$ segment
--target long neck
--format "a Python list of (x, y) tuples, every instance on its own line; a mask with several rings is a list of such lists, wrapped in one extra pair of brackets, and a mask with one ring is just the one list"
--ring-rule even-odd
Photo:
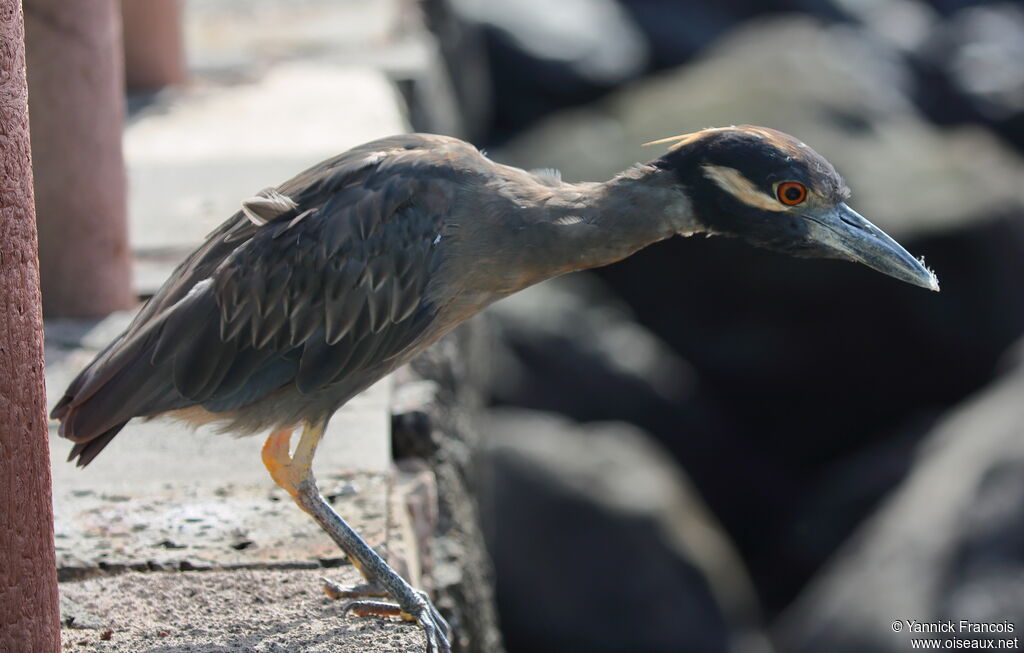
[(604, 183), (566, 184), (538, 209), (537, 221), (548, 226), (537, 230), (535, 246), (541, 258), (535, 262), (540, 268), (551, 267), (556, 273), (602, 266), (622, 259), (651, 244), (679, 233), (691, 233), (700, 229), (693, 215), (690, 203), (668, 172), (651, 166), (639, 165)]
[(690, 203), (668, 172), (648, 165), (638, 165), (606, 182), (592, 183), (539, 185), (532, 177), (512, 175), (511, 169), (502, 190), (503, 195), (511, 198), (518, 209), (512, 218), (484, 219), (484, 224), (495, 237), (487, 238), (493, 245), (489, 254), (508, 276), (509, 291), (514, 291), (531, 284), (567, 272), (603, 266), (625, 258), (646, 246), (679, 233), (692, 233), (700, 229), (692, 213)]
[(516, 168), (495, 165), (496, 176), (483, 186), (465, 189), (463, 215), (449, 244), (447, 264), (441, 274), (445, 282), (435, 286), (440, 300), (453, 299), (462, 318), (499, 298), (549, 278), (573, 271), (602, 266), (622, 259), (644, 247), (678, 233), (693, 233), (700, 230), (688, 200), (668, 172), (649, 165), (638, 165), (604, 183), (540, 183), (536, 177)]

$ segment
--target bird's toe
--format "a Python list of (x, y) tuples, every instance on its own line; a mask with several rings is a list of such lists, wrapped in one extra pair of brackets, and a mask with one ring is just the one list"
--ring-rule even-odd
[[(426, 638), (428, 653), (451, 653), (449, 639), (451, 631), (449, 625), (423, 591), (416, 591), (418, 601), (413, 605), (405, 607), (398, 604), (385, 601), (363, 600), (350, 601), (344, 606), (343, 611), (358, 616), (379, 616), (398, 617), (410, 621), (416, 621), (423, 630)], [(344, 590), (344, 587), (335, 585), (335, 588)]]
[(345, 604), (342, 609), (343, 613), (351, 613), (359, 617), (370, 616), (401, 617), (409, 621), (416, 621), (415, 617), (409, 615), (397, 604), (385, 601), (363, 600), (354, 600)]
[(450, 628), (448, 624), (432, 604), (428, 600), (417, 617), (418, 622), (423, 629), (427, 642), (427, 653), (451, 653), (451, 648), (449, 640)]

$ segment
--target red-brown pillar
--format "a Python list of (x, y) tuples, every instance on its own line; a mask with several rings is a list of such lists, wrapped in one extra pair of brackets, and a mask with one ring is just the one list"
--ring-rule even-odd
[(136, 90), (156, 89), (186, 82), (186, 70), (182, 33), (182, 14), (179, 0), (122, 0), (122, 9), (126, 84), (129, 89)]
[(126, 188), (122, 146), (124, 91), (119, 2), (115, 0), (24, 0), (32, 145), (39, 236), (40, 270), (44, 312), (51, 316), (95, 317), (134, 305), (130, 279), (130, 253), (127, 233)]
[(21, 0), (0, 0), (0, 215), (0, 651), (55, 653), (60, 649), (59, 611), (54, 550), (51, 486), (43, 372), (42, 328), (36, 244)]

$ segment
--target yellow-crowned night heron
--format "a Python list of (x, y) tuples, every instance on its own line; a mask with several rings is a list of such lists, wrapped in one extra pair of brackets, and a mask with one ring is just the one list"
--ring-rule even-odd
[[(87, 465), (132, 418), (171, 414), (195, 424), (215, 422), (234, 434), (270, 432), (262, 456), (272, 476), (326, 530), (370, 583), (382, 588), (397, 601), (397, 611), (424, 627), (430, 651), (449, 651), (447, 624), (424, 594), (413, 589), (356, 534), (320, 495), (310, 469), (314, 453), (329, 418), (340, 406), (492, 302), (550, 277), (617, 261), (654, 242), (673, 236), (701, 233), (732, 236), (791, 255), (852, 260), (912, 284), (937, 291), (937, 278), (903, 248), (843, 203), (850, 191), (828, 162), (798, 140), (772, 129), (743, 126), (707, 130), (655, 142), (671, 144), (666, 154), (602, 183), (563, 183), (554, 172), (534, 173), (495, 163), (465, 141), (434, 135), (399, 135), (358, 146), (252, 198), (180, 266), (123, 333), (74, 380), (53, 412), (80, 465)], [(304, 431), (293, 455), (289, 453), (291, 431), (301, 425)]]

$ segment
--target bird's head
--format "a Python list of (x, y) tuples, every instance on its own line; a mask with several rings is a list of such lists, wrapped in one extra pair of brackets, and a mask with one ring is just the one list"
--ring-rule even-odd
[(651, 143), (671, 143), (669, 151), (652, 164), (674, 173), (691, 201), (695, 217), (705, 232), (741, 238), (752, 244), (795, 256), (843, 259), (864, 264), (878, 271), (909, 283), (936, 291), (940, 288), (936, 276), (896, 242), (848, 206), (849, 189), (830, 163), (802, 142), (784, 133), (763, 127), (739, 126), (708, 129)]

